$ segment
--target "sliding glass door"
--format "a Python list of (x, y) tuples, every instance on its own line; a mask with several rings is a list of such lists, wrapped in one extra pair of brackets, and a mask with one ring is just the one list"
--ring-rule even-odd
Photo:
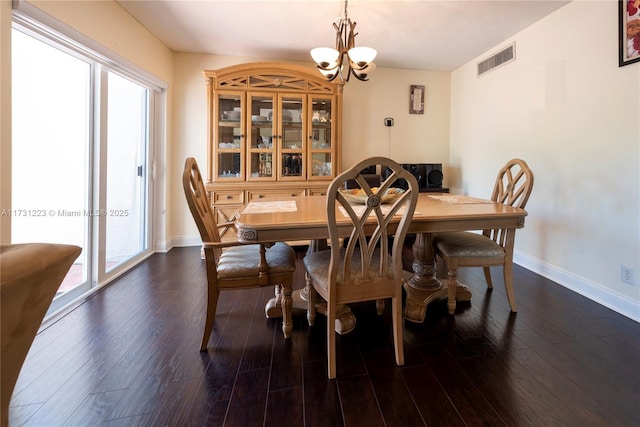
[(147, 154), (149, 102), (147, 90), (139, 85), (112, 72), (107, 72), (108, 92), (106, 162), (107, 166), (106, 183), (106, 249), (105, 270), (110, 271), (148, 248), (147, 229)]
[[(92, 68), (90, 63), (46, 44), (24, 33), (13, 30), (12, 37), (12, 208), (11, 228), (12, 243), (40, 242), (73, 244), (82, 247), (83, 251), (72, 267), (58, 294), (72, 291), (76, 294), (88, 290), (91, 273), (89, 267), (90, 217), (85, 214), (90, 210), (89, 183), (89, 162), (91, 146), (91, 79)], [(44, 72), (42, 64), (55, 64)]]
[(69, 272), (54, 300), (50, 313), (94, 287), (103, 284), (150, 253), (150, 208), (151, 181), (148, 175), (151, 151), (150, 137), (154, 114), (154, 91), (134, 79), (17, 25), (12, 32), (12, 220), (12, 243), (45, 242), (74, 244), (82, 247), (82, 253)]

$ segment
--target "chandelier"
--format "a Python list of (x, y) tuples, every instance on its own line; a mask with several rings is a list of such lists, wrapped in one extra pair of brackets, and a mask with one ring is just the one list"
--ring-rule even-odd
[(377, 53), (375, 49), (368, 47), (355, 47), (355, 36), (358, 34), (355, 32), (356, 22), (351, 21), (347, 14), (347, 10), (348, 0), (345, 0), (344, 11), (344, 17), (337, 20), (333, 25), (336, 32), (336, 48), (320, 47), (312, 49), (310, 53), (319, 70), (329, 81), (333, 81), (339, 75), (341, 81), (348, 81), (351, 75), (362, 81), (367, 81), (369, 76), (377, 66), (373, 62)]

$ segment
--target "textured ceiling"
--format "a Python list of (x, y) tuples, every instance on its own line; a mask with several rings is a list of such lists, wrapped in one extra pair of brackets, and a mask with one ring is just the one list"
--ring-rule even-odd
[[(356, 45), (369, 46), (379, 50), (375, 63), (384, 67), (451, 71), (488, 50), (550, 13), (568, 3), (564, 0), (458, 1), (416, 0), (412, 1), (396, 0), (389, 1), (351, 0), (348, 5), (348, 16), (357, 23)], [(343, 14), (344, 2), (334, 0), (254, 1), (128, 0), (120, 0), (117, 2), (173, 51), (241, 56), (278, 60), (311, 61), (309, 49), (320, 46), (335, 47), (335, 36), (332, 23)]]

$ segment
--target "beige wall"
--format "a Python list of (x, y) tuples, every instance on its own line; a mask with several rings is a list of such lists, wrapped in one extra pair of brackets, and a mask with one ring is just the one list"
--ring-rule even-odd
[[(342, 162), (343, 169), (356, 163), (363, 158), (376, 155), (388, 156), (399, 162), (416, 163), (420, 162), (443, 163), (446, 186), (447, 182), (446, 166), (448, 162), (450, 74), (442, 72), (378, 68), (367, 83), (353, 79), (344, 87), (344, 100)], [(170, 209), (173, 213), (170, 229), (174, 245), (189, 245), (199, 241), (197, 231), (183, 198), (180, 180), (184, 158), (194, 155), (203, 170), (206, 163), (206, 102), (205, 83), (202, 71), (241, 63), (260, 61), (265, 59), (177, 53), (175, 59), (174, 111), (175, 115), (172, 140), (176, 141), (170, 154), (174, 161), (172, 169), (168, 171), (170, 190), (174, 196)], [(409, 89), (411, 84), (426, 85), (425, 115), (409, 115)], [(385, 117), (393, 117), (395, 124), (391, 129), (384, 126)], [(309, 63), (303, 65), (314, 66)]]
[(640, 63), (618, 68), (617, 2), (574, 1), (476, 59), (482, 59), (511, 42), (516, 41), (516, 60), (477, 79), (475, 60), (452, 72), (451, 99), (452, 104), (450, 158), (452, 186), (465, 194), (489, 197), (497, 169), (510, 158), (519, 157), (527, 161), (535, 173), (535, 185), (527, 209), (529, 213), (526, 226), (516, 237), (516, 262), (640, 320), (640, 286), (621, 282), (621, 264), (632, 266), (638, 275), (640, 264), (640, 78)]
[[(369, 156), (380, 155), (388, 156), (400, 163), (442, 163), (446, 167), (449, 155), (450, 73), (433, 71), (378, 68), (367, 82), (361, 82), (353, 79), (344, 87), (343, 146), (342, 152), (343, 166), (348, 167)], [(425, 86), (425, 114), (409, 114), (409, 91), (412, 84)], [(387, 116), (394, 119), (394, 126), (389, 128), (384, 126), (384, 120)], [(445, 185), (448, 181), (448, 175), (445, 170)]]

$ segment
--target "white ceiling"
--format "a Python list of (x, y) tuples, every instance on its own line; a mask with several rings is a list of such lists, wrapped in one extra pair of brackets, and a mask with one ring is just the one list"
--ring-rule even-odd
[[(570, 0), (471, 0), (467, 1), (441, 0), (351, 0), (348, 4), (348, 15), (357, 25), (356, 45), (373, 47), (379, 51), (375, 63), (384, 67), (451, 71), (490, 49), (550, 13), (566, 4)], [(296, 0), (290, 1), (268, 0), (215, 0), (205, 1), (183, 0), (118, 0), (118, 3), (173, 51), (182, 52), (243, 56), (272, 60), (311, 61), (309, 49), (320, 46), (335, 47), (335, 34), (332, 25), (336, 18), (343, 16), (344, 1), (338, 0)]]

